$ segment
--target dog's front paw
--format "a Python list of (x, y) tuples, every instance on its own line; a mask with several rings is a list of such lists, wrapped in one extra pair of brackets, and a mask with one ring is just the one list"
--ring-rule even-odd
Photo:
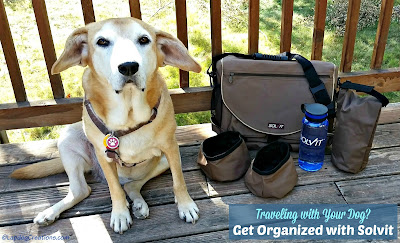
[(46, 226), (52, 224), (59, 216), (59, 214), (56, 214), (52, 208), (50, 207), (43, 211), (38, 214), (33, 221), (37, 224), (41, 226)]
[(195, 202), (191, 199), (190, 198), (190, 202), (186, 203), (179, 203), (178, 201), (178, 206), (179, 216), (182, 220), (186, 221), (186, 222), (195, 224), (196, 222), (199, 218), (199, 210)]
[(135, 199), (133, 204), (132, 205), (132, 210), (135, 217), (139, 219), (144, 219), (148, 217), (149, 215), (149, 209), (147, 203), (142, 199)]
[(114, 232), (122, 234), (125, 231), (129, 228), (130, 228), (133, 222), (131, 217), (130, 212), (128, 208), (124, 208), (124, 209), (115, 210), (113, 209), (111, 213), (110, 227), (114, 230)]

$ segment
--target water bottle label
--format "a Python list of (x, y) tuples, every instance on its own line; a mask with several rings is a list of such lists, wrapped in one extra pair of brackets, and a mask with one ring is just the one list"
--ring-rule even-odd
[(324, 157), (325, 148), (327, 141), (327, 127), (321, 127), (317, 128), (304, 125), (302, 130), (300, 148), (299, 155), (299, 159), (304, 161), (317, 163), (323, 161)]
[(318, 147), (316, 146), (321, 146), (322, 142), (323, 142), (327, 139), (319, 139), (317, 136), (314, 140), (310, 139), (307, 138), (302, 135), (301, 136), (301, 142), (309, 146), (313, 146)]

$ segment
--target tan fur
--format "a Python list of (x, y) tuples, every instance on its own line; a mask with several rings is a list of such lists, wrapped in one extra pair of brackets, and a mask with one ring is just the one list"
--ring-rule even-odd
[[(193, 223), (199, 218), (199, 210), (187, 191), (182, 171), (179, 149), (175, 136), (176, 125), (173, 105), (165, 82), (157, 70), (160, 66), (171, 65), (187, 71), (201, 72), (201, 67), (189, 54), (182, 42), (168, 33), (158, 30), (139, 20), (131, 18), (121, 18), (92, 23), (73, 32), (67, 40), (64, 51), (52, 68), (52, 73), (58, 73), (74, 65), (88, 66), (84, 73), (82, 80), (86, 98), (90, 100), (94, 110), (110, 130), (126, 130), (149, 120), (154, 106), (160, 101), (156, 119), (134, 132), (121, 137), (118, 151), (122, 160), (128, 164), (142, 162), (134, 167), (122, 167), (106, 156), (103, 143), (104, 135), (92, 121), (84, 106), (82, 123), (72, 124), (59, 140), (60, 157), (70, 180), (69, 193), (64, 199), (50, 208), (38, 214), (34, 221), (40, 225), (47, 225), (55, 220), (60, 213), (75, 205), (89, 195), (91, 191), (85, 180), (83, 173), (90, 170), (88, 151), (84, 149), (87, 139), (93, 145), (97, 159), (106, 178), (112, 201), (112, 208), (110, 225), (115, 232), (124, 233), (132, 223), (125, 191), (133, 202), (134, 215), (139, 218), (146, 218), (149, 213), (148, 205), (140, 194), (141, 187), (150, 179), (162, 173), (169, 167), (172, 175), (174, 191), (180, 219)], [(31, 168), (43, 170), (42, 176), (62, 170), (49, 162), (49, 168), (45, 169), (39, 164), (17, 170), (13, 175), (22, 178), (35, 177), (38, 173)], [(128, 82), (117, 66), (127, 62), (137, 62), (139, 70), (128, 78), (133, 82)], [(110, 39), (110, 44), (105, 47), (96, 43), (101, 38)], [(118, 177), (133, 180), (122, 188)], [(145, 35), (151, 41), (144, 46), (138, 41)], [(87, 138), (82, 138), (83, 132)]]
[(60, 158), (55, 158), (57, 159), (53, 159), (29, 165), (25, 167), (17, 169), (10, 174), (10, 177), (16, 179), (33, 179), (47, 177), (47, 176), (61, 173), (65, 171)]

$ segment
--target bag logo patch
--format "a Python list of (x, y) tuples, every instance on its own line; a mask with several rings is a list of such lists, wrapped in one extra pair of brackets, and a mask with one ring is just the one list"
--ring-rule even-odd
[(274, 123), (269, 123), (268, 126), (268, 128), (275, 129), (284, 129), (284, 124)]

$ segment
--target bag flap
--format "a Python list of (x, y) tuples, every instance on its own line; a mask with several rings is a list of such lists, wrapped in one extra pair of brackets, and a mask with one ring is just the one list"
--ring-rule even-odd
[[(300, 108), (303, 103), (315, 103), (314, 99), (309, 89), (309, 85), (300, 64), (295, 61), (274, 61), (242, 59), (231, 56), (221, 59), (222, 72), (221, 79), (222, 100), (226, 106), (238, 120), (250, 128), (259, 132), (275, 135), (286, 135), (298, 132), (301, 130), (303, 114)], [(335, 81), (337, 75), (337, 71), (335, 65), (331, 63), (319, 61), (311, 61), (325, 86), (332, 100)]]

